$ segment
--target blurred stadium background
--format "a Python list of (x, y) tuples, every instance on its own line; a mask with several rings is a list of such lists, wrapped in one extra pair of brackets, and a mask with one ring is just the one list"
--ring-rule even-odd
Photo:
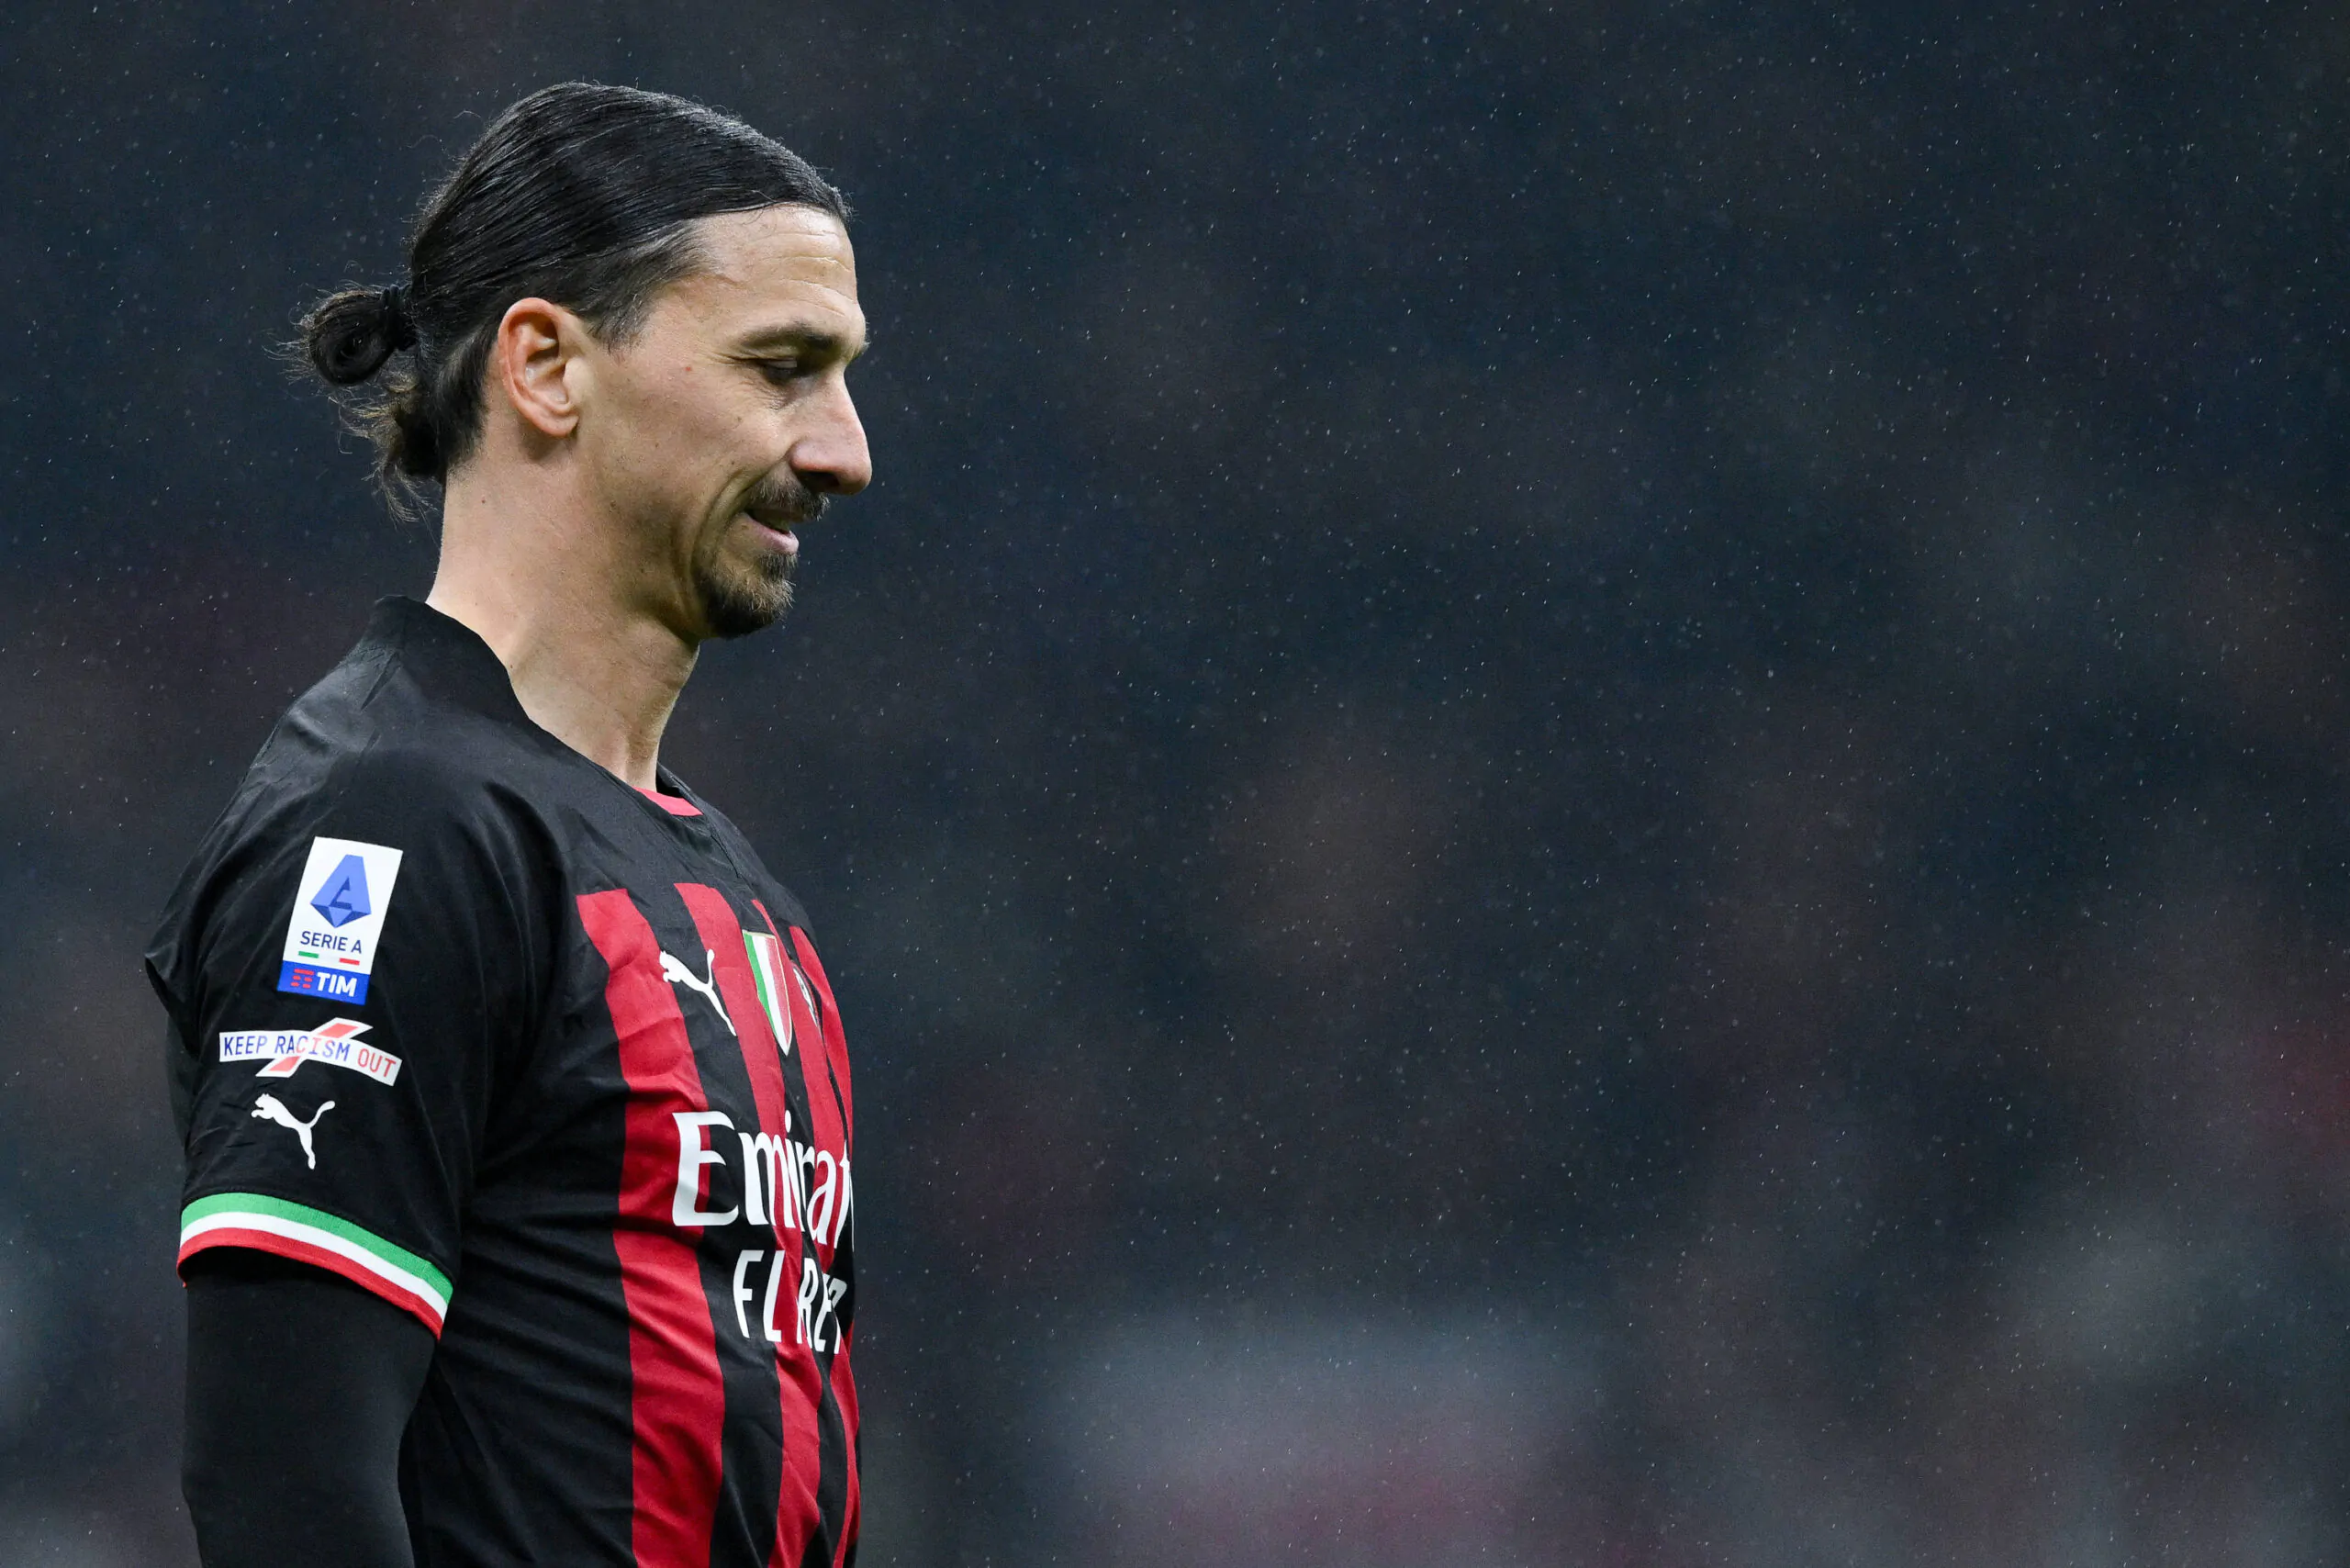
[(881, 478), (810, 543), (802, 607), (783, 634), (712, 651), (678, 718), (670, 759), (736, 815), (815, 913), (858, 1047), (869, 1563), (2322, 1564), (2350, 1557), (2350, 1010), (2344, 236), (2350, 29), (2338, 7), (2201, 5), (1293, 6), (115, 4), (11, 7), (0, 65), (0, 1563), (188, 1564), (176, 1486), (180, 1296), (169, 1272), (176, 1164), (139, 950), (172, 878), (282, 705), (341, 655), (375, 596), (425, 587), (431, 543), (381, 515), (355, 444), (270, 355), (314, 290), (393, 277), (407, 218), (487, 113), (544, 82), (583, 75), (685, 92), (734, 110), (812, 157), (850, 192), (876, 349), (858, 382)]

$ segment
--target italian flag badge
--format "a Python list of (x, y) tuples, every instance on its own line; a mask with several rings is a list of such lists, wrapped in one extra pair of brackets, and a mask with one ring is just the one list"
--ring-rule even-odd
[(755, 980), (759, 1002), (769, 1024), (772, 1036), (782, 1055), (789, 1056), (792, 1047), (791, 1014), (785, 988), (789, 964), (779, 939), (769, 934), (745, 932), (744, 937)]

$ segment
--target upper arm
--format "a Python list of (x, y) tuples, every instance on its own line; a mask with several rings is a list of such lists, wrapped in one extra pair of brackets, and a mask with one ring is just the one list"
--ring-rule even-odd
[(452, 1297), (467, 1204), (501, 1061), (532, 1031), (547, 936), (535, 914), (526, 847), (480, 792), (453, 788), (427, 767), (377, 758), (350, 768), (323, 798), (297, 801), (218, 861), (158, 976), (176, 1025), (186, 1159), (180, 1262), (224, 1247), (270, 1253), (332, 1271), (406, 1312), (437, 1335)]

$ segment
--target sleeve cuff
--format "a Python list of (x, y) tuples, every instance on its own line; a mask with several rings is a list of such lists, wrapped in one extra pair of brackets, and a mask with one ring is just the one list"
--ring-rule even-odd
[(419, 1317), (438, 1338), (453, 1289), (447, 1277), (426, 1260), (323, 1210), (255, 1193), (229, 1193), (196, 1200), (185, 1208), (177, 1261), (182, 1266), (195, 1253), (215, 1247), (237, 1247), (266, 1252), (321, 1267), (350, 1281)]

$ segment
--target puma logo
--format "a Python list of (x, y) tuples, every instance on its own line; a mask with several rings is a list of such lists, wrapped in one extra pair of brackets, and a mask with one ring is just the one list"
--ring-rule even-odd
[(308, 1123), (298, 1120), (274, 1095), (264, 1093), (258, 1096), (251, 1114), (253, 1117), (268, 1120), (293, 1130), (298, 1137), (309, 1168), (315, 1170), (316, 1162), (312, 1135), (314, 1127), (326, 1112), (336, 1104), (331, 1100), (321, 1103)]
[(665, 951), (660, 952), (663, 978), (673, 984), (681, 984), (704, 995), (732, 1034), (736, 1032), (714, 986), (714, 951), (705, 948), (707, 978), (698, 977), (679, 961)]

